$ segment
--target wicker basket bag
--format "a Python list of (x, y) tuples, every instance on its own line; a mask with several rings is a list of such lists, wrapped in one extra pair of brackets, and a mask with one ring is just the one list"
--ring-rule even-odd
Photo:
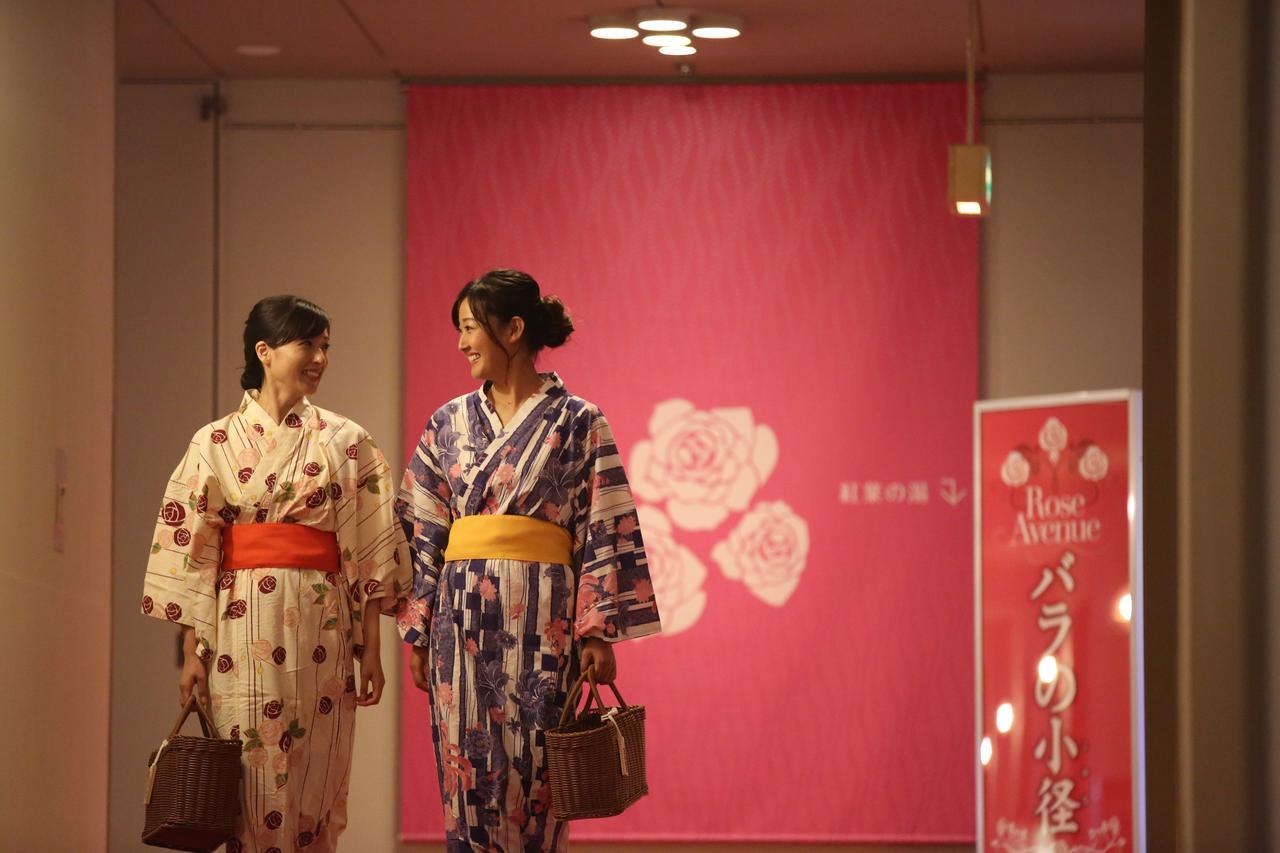
[[(149, 845), (188, 851), (210, 851), (227, 841), (234, 833), (240, 808), (239, 791), (241, 776), (241, 743), (239, 739), (219, 739), (213, 722), (193, 692), (168, 736), (149, 760), (149, 774), (144, 803), (146, 810), (142, 841)], [(197, 713), (204, 736), (185, 736), (178, 733), (193, 709)]]
[[(591, 667), (575, 683), (565, 703), (559, 726), (545, 732), (545, 746), (548, 774), (552, 790), (551, 814), (558, 820), (608, 817), (618, 815), (648, 792), (645, 759), (645, 707), (626, 704), (613, 683), (608, 684), (619, 705), (607, 709), (600, 698)], [(574, 714), (585, 683), (590, 687), (581, 713)]]

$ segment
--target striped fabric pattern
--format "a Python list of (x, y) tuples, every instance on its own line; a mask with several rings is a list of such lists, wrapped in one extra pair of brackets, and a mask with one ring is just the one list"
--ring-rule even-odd
[[(431, 721), (449, 850), (563, 850), (567, 844), (567, 827), (550, 817), (542, 733), (556, 724), (568, 685), (578, 675), (580, 641), (591, 636), (614, 642), (659, 632), (660, 623), (635, 507), (618, 451), (606, 419), (594, 405), (569, 394), (556, 374), (545, 374), (542, 387), (504, 427), (482, 389), (449, 402), (432, 416), (406, 471), (396, 508), (410, 540), (413, 563), (413, 594), (399, 613), (399, 628), (407, 643), (431, 649)], [(450, 525), (458, 518), (490, 514), (518, 514), (561, 524), (573, 537), (573, 566), (495, 558), (443, 561)]]

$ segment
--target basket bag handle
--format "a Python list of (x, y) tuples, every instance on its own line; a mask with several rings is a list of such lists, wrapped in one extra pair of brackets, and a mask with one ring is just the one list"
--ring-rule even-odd
[[(559, 725), (563, 726), (580, 715), (576, 710), (577, 704), (582, 695), (584, 683), (588, 685), (589, 691), (586, 702), (581, 710), (580, 714), (584, 715), (590, 711), (594, 700), (595, 707), (603, 712), (606, 707), (599, 694), (594, 675), (594, 666), (589, 666), (577, 679), (570, 691), (561, 716)], [(614, 682), (608, 682), (607, 685), (613, 693), (620, 708), (624, 710), (629, 707), (619, 692)]]
[(184, 705), (168, 737), (162, 741), (159, 747), (151, 757), (148, 768), (148, 778), (143, 801), (144, 806), (150, 804), (155, 781), (156, 770), (161, 757), (169, 747), (170, 743), (178, 736), (183, 725), (192, 711), (196, 711), (205, 738), (218, 739), (216, 725), (193, 690), (187, 701)]
[(580, 713), (582, 717), (590, 712), (593, 702), (600, 713), (601, 720), (612, 729), (617, 742), (620, 771), (623, 776), (629, 776), (626, 740), (616, 718), (619, 713), (629, 708), (613, 681), (607, 683), (619, 705), (607, 709), (600, 697), (594, 675), (594, 666), (589, 666), (578, 678), (571, 691), (561, 715), (560, 726), (564, 726), (570, 719), (574, 719), (577, 703), (581, 695), (584, 682), (589, 685), (589, 693)]
[(184, 705), (173, 727), (168, 739), (172, 739), (179, 735), (181, 729), (186, 720), (194, 709), (197, 713), (204, 736), (208, 738), (217, 739), (218, 735), (215, 723), (209, 715), (202, 702), (198, 700), (194, 689)]

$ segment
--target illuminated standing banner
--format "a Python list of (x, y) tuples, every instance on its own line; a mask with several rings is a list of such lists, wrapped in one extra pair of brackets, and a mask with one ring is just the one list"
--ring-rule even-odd
[(977, 403), (975, 407), (975, 571), (977, 707), (977, 835), (981, 850), (1007, 853), (1144, 851), (1145, 839), (1142, 805), (1142, 720), (1139, 393), (1124, 391)]

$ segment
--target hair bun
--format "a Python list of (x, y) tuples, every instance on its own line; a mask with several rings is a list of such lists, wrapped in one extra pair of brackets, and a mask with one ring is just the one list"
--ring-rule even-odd
[(543, 316), (539, 338), (543, 345), (554, 348), (560, 346), (566, 342), (574, 330), (574, 325), (571, 318), (561, 300), (554, 295), (541, 296), (540, 307)]

